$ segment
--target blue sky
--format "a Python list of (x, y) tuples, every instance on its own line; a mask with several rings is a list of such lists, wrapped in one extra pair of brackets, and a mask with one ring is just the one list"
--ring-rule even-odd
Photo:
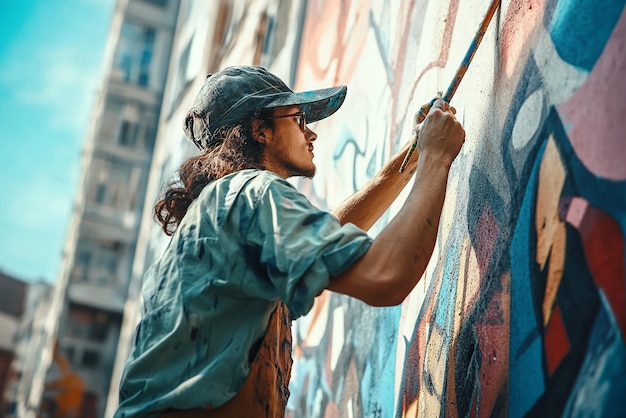
[(61, 255), (79, 179), (81, 150), (99, 85), (106, 42), (115, 0), (20, 0), (16, 1), (0, 1), (0, 191), (2, 198), (0, 205), (0, 270), (25, 281), (43, 280), (54, 283), (59, 272)]

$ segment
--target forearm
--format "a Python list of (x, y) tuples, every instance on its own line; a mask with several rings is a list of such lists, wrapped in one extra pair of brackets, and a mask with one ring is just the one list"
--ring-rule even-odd
[(410, 181), (417, 168), (418, 152), (414, 154), (407, 168), (403, 173), (399, 173), (400, 166), (409, 148), (409, 143), (398, 151), (382, 169), (359, 190), (341, 204), (334, 212), (341, 224), (352, 223), (364, 230), (370, 229), (389, 207)]
[(443, 206), (448, 175), (449, 164), (442, 163), (440, 159), (421, 156), (419, 162), (415, 182), (404, 204), (398, 213), (376, 238), (367, 253), (346, 272), (332, 280), (329, 289), (354, 296), (372, 305), (392, 305), (401, 303), (414, 287), (422, 276), (432, 254), (436, 240), (440, 217)]

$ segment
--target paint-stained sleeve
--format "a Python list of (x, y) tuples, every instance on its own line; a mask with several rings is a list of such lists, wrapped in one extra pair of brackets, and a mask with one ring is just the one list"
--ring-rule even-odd
[(339, 274), (349, 267), (368, 250), (373, 240), (364, 231), (352, 224), (341, 225), (335, 216), (313, 206), (303, 194), (299, 192), (289, 183), (281, 179), (273, 179), (260, 196), (247, 236), (250, 247), (259, 249), (258, 254), (254, 255), (264, 273), (259, 279), (248, 280), (243, 284), (247, 293), (264, 298), (279, 298), (285, 302), (294, 318), (304, 315), (311, 309), (315, 297), (321, 293), (328, 285), (330, 278)]

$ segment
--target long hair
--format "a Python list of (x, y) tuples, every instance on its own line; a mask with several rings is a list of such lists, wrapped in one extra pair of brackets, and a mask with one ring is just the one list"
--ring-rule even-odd
[[(192, 157), (183, 162), (177, 172), (179, 177), (166, 186), (161, 199), (159, 199), (154, 208), (154, 214), (158, 222), (162, 224), (162, 230), (169, 236), (173, 235), (192, 202), (197, 198), (206, 185), (229, 174), (246, 169), (264, 169), (263, 163), (264, 145), (253, 138), (252, 131), (252, 119), (241, 124), (224, 126), (214, 133), (221, 139), (202, 154)], [(261, 123), (273, 126), (270, 121), (261, 121)]]

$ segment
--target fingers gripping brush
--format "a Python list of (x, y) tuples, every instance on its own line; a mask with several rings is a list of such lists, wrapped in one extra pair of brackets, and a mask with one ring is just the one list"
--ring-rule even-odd
[[(485, 34), (491, 20), (501, 0), (494, 0), (488, 10), (486, 15), (476, 33), (454, 77), (445, 93), (438, 92), (437, 96), (428, 103), (422, 106), (419, 110), (415, 118), (418, 124), (424, 120), (436, 99), (440, 98), (445, 102), (449, 103), (454, 95), (462, 79), (467, 71), (472, 60)], [(414, 132), (414, 139), (400, 167), (399, 172), (402, 173), (406, 167), (417, 146), (418, 138), (418, 133), (416, 129)]]

